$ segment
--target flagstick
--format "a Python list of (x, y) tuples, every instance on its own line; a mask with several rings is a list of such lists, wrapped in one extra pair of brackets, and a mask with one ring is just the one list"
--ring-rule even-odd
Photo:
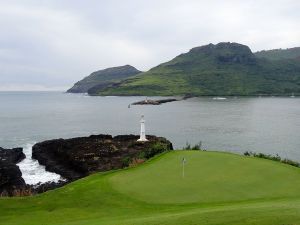
[(184, 165), (185, 166), (184, 160), (183, 162), (183, 168), (182, 175), (183, 179), (185, 175), (185, 170), (183, 169), (185, 169)]

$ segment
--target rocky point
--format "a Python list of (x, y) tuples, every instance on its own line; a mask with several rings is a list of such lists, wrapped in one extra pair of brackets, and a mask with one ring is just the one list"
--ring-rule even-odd
[(156, 155), (165, 151), (173, 150), (172, 143), (163, 137), (147, 136), (148, 142), (137, 142), (139, 136), (133, 135), (119, 135), (114, 137), (110, 135), (94, 135), (87, 137), (82, 137), (67, 139), (58, 139), (46, 141), (33, 145), (33, 158), (38, 160), (40, 164), (44, 165), (48, 171), (58, 173), (69, 181), (72, 181), (99, 171), (105, 171), (123, 168), (135, 163), (144, 161)]

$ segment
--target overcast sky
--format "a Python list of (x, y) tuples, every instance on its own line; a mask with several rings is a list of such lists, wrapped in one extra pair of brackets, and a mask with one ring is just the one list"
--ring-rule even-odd
[(300, 45), (300, 0), (238, 0), (211, 0), (207, 1), (197, 0), (74, 0), (0, 0), (0, 90), (51, 90), (58, 89), (63, 90), (85, 76), (96, 70), (114, 66), (129, 64), (141, 70), (146, 70), (162, 62), (168, 61), (177, 55), (197, 46), (225, 41), (236, 42), (247, 45), (254, 51), (266, 49), (295, 47)]

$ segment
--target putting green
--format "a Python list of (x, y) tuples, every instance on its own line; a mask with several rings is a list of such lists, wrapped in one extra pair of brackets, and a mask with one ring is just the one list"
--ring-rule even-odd
[[(173, 151), (157, 157), (135, 168), (104, 173), (98, 173), (77, 181), (58, 189), (35, 196), (20, 198), (0, 198), (0, 225), (163, 225), (229, 225), (300, 225), (300, 169), (280, 163), (268, 160), (216, 152), (184, 151)], [(185, 178), (182, 177), (182, 157), (186, 157), (185, 172)]]
[[(156, 160), (155, 163), (148, 163), (135, 169), (120, 172), (110, 177), (113, 188), (117, 191), (142, 201), (153, 203), (202, 203), (223, 202), (240, 201), (265, 198), (276, 198), (300, 196), (300, 170), (284, 164), (268, 160), (264, 160), (256, 158), (249, 158), (227, 153), (195, 151), (172, 152)], [(186, 159), (184, 178), (182, 174), (182, 158)]]

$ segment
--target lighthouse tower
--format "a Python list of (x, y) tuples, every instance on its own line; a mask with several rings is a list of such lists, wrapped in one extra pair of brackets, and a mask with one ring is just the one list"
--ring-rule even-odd
[(145, 128), (145, 122), (144, 115), (141, 116), (140, 125), (141, 123), (140, 138), (136, 141), (142, 142), (149, 141), (146, 139)]

